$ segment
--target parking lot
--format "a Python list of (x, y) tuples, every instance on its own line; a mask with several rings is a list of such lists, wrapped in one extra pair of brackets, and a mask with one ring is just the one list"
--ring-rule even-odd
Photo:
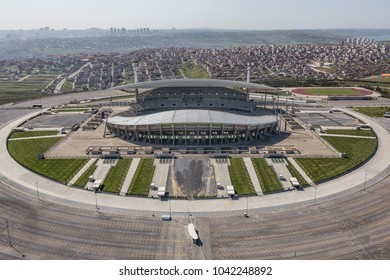
[(27, 123), (23, 124), (24, 127), (43, 128), (54, 128), (65, 127), (69, 128), (76, 124), (80, 124), (90, 117), (90, 114), (81, 114), (78, 113), (74, 114), (57, 114), (45, 115), (41, 115), (33, 119), (28, 121)]
[(312, 112), (299, 112), (295, 115), (303, 122), (307, 124), (311, 124), (313, 128), (318, 128), (321, 126), (343, 126), (347, 127), (354, 126), (358, 126), (359, 124), (358, 120), (346, 114), (339, 112), (330, 113), (327, 111), (319, 112), (316, 111)]

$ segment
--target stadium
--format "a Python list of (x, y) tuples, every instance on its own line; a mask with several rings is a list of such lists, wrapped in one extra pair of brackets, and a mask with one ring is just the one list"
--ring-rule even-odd
[[(130, 104), (130, 109), (110, 117), (107, 121), (107, 128), (113, 135), (132, 142), (145, 143), (168, 146), (181, 145), (218, 145), (239, 143), (240, 144), (252, 143), (269, 136), (278, 130), (278, 120), (274, 110), (265, 108), (266, 98), (260, 102), (249, 99), (249, 89), (254, 89), (266, 92), (274, 91), (273, 88), (258, 84), (236, 81), (201, 79), (185, 79), (183, 80), (169, 80), (145, 82), (122, 86), (114, 89), (136, 89), (136, 101)], [(148, 89), (142, 93), (138, 93), (138, 89)], [(247, 92), (239, 90), (245, 88)]]

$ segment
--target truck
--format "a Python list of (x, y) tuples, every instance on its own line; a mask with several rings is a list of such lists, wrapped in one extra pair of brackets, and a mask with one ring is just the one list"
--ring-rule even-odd
[(290, 177), (290, 181), (293, 187), (298, 188), (300, 187), (300, 185), (296, 177)]

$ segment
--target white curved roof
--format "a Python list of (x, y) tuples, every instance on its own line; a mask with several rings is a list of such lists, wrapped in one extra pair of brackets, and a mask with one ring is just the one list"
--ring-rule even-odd
[(271, 87), (260, 84), (250, 83), (238, 81), (223, 80), (213, 79), (173, 79), (171, 80), (162, 80), (142, 82), (134, 84), (129, 84), (111, 88), (114, 89), (139, 88), (152, 88), (175, 87), (216, 87), (239, 88), (255, 88), (269, 90), (277, 90)]
[(227, 112), (210, 110), (189, 110), (175, 110), (159, 112), (141, 116), (129, 117), (113, 116), (108, 119), (108, 123), (116, 125), (132, 126), (145, 125), (175, 124), (192, 123), (207, 123), (245, 125), (257, 125), (261, 124), (272, 123), (276, 121), (276, 117), (274, 115), (252, 116), (240, 115)]

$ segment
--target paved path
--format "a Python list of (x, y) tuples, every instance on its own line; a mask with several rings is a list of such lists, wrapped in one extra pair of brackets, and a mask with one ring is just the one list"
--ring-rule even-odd
[(128, 191), (129, 188), (132, 180), (137, 169), (140, 161), (142, 159), (138, 158), (133, 158), (130, 166), (125, 179), (122, 185), (120, 192), (120, 196), (125, 196)]
[(95, 163), (96, 159), (97, 158), (92, 158), (84, 165), (86, 166), (82, 167), (80, 171), (69, 181), (67, 185), (70, 186), (72, 186), (84, 173), (91, 165)]
[(161, 164), (160, 159), (154, 159), (153, 165), (155, 166), (154, 175), (153, 173), (152, 183), (154, 183), (157, 189), (153, 190), (149, 188), (149, 197), (158, 197), (158, 188), (164, 188), (166, 192), (166, 189), (168, 181), (169, 172), (171, 165), (173, 162), (162, 163)]
[[(102, 184), (103, 184), (112, 166), (115, 165), (115, 164), (117, 160), (112, 161), (114, 162), (109, 163), (107, 162), (103, 159), (99, 159), (96, 164), (97, 166), (97, 167), (94, 172), (93, 175), (95, 181), (100, 180), (101, 180)], [(93, 184), (93, 182), (89, 182), (88, 180), (86, 187), (88, 190)]]
[(215, 179), (217, 184), (218, 182), (222, 185), (223, 189), (217, 189), (217, 197), (228, 197), (227, 191), (226, 187), (232, 185), (231, 179), (230, 178), (230, 174), (228, 169), (228, 165), (227, 161), (225, 162), (219, 162), (220, 159), (212, 159), (210, 163), (214, 165)]
[(255, 170), (252, 162), (251, 158), (247, 157), (244, 157), (243, 160), (247, 169), (249, 175), (255, 190), (256, 194), (259, 196), (263, 195), (263, 193)]

